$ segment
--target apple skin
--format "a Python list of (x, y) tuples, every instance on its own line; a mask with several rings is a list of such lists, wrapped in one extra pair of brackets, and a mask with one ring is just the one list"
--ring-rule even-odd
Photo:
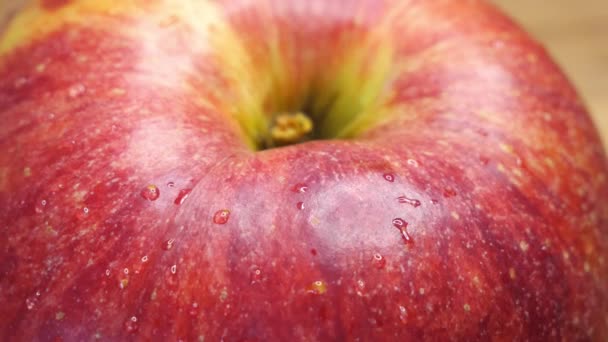
[[(496, 9), (482, 1), (196, 1), (53, 1), (33, 2), (16, 15), (0, 37), (0, 337), (4, 340), (308, 340), (534, 340), (608, 340), (608, 164), (596, 131), (573, 87), (538, 44)], [(318, 124), (323, 139), (263, 151), (254, 150), (265, 119), (259, 112), (293, 109), (312, 87), (320, 98), (337, 89), (336, 112)], [(334, 130), (354, 120), (357, 125), (344, 135)], [(357, 122), (352, 107), (373, 113)], [(354, 54), (355, 72), (340, 72)], [(377, 72), (383, 74), (379, 87), (372, 86)], [(375, 57), (387, 52), (388, 63)]]

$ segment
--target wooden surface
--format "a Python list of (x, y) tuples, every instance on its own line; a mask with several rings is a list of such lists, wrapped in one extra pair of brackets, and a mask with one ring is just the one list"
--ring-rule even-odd
[(602, 136), (605, 146), (608, 150), (608, 0), (492, 0), (497, 4), (543, 43), (576, 86), (585, 101)]

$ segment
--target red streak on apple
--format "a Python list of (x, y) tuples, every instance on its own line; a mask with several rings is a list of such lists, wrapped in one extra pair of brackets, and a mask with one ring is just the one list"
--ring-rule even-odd
[[(402, 340), (608, 340), (608, 163), (594, 128), (574, 89), (543, 49), (501, 13), (482, 1), (275, 0), (265, 1), (129, 1), (125, 3), (43, 0), (43, 8), (67, 10), (19, 14), (0, 38), (0, 340), (125, 340)], [(275, 113), (299, 110), (311, 116), (318, 139), (273, 149), (258, 150)]]

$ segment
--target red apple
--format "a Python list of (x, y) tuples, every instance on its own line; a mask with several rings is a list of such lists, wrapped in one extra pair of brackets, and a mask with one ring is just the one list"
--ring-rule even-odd
[(576, 92), (544, 50), (498, 10), (482, 1), (294, 0), (128, 0), (43, 0), (28, 5), (6, 25), (0, 39), (0, 340), (181, 340), (185, 341), (450, 340), (598, 340), (608, 340), (608, 163), (597, 134)]

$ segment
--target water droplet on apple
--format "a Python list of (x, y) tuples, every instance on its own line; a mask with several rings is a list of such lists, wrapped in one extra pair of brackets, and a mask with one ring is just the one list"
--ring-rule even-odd
[(307, 192), (308, 188), (308, 187), (306, 184), (302, 183), (298, 183), (293, 187), (293, 191), (299, 193), (303, 193)]
[(167, 251), (173, 248), (173, 246), (175, 241), (176, 240), (172, 238), (163, 242), (162, 247), (162, 249)]
[(154, 201), (159, 198), (160, 194), (160, 191), (156, 185), (150, 184), (143, 188), (140, 193), (141, 197), (145, 199), (150, 201)]
[(406, 228), (407, 230), (408, 223), (404, 220), (400, 218), (394, 218), (392, 222), (394, 227), (398, 229), (400, 232), (405, 243), (409, 243), (413, 241), (407, 232)]
[(167, 183), (167, 187), (173, 188), (174, 186), (175, 188), (175, 183), (172, 181), (171, 181)]
[(256, 267), (255, 265), (251, 267), (250, 276), (250, 284), (253, 285), (261, 282), (262, 278), (262, 274), (261, 270), (257, 265)]
[(383, 177), (386, 181), (390, 182), (394, 182), (395, 178), (394, 174), (390, 173), (385, 173), (384, 175), (383, 173)]
[(149, 256), (145, 255), (141, 258), (141, 260), (143, 263), (147, 262), (149, 258), (147, 257)]
[(77, 212), (76, 216), (79, 220), (83, 220), (87, 218), (90, 212), (89, 208), (87, 207), (83, 207), (81, 211)]
[(73, 98), (77, 97), (81, 95), (86, 91), (86, 87), (82, 84), (74, 84), (76, 85), (72, 85), (68, 90), (68, 95)]
[(436, 205), (440, 202), (436, 199), (431, 199), (430, 202), (434, 205)]
[(395, 227), (399, 229), (401, 229), (407, 227), (408, 223), (402, 219), (400, 218), (394, 218), (392, 222)]
[(418, 207), (422, 204), (421, 203), (419, 200), (406, 197), (407, 196), (400, 196), (397, 198), (399, 203), (408, 204), (414, 207)]
[(174, 202), (176, 205), (180, 205), (184, 203), (184, 202), (187, 198), (192, 190), (193, 189), (184, 189), (180, 190)]
[(125, 322), (124, 326), (127, 333), (135, 333), (139, 328), (138, 320), (136, 316), (132, 316)]
[(166, 272), (167, 277), (165, 279), (167, 286), (168, 286), (175, 289), (179, 286), (179, 281), (177, 265), (173, 264), (166, 270), (167, 274)]
[(358, 279), (356, 283), (356, 294), (361, 297), (362, 295), (363, 297), (365, 289), (366, 285), (365, 283), (362, 279)]
[(41, 213), (43, 212), (46, 207), (48, 203), (47, 200), (43, 199), (40, 201), (39, 201), (35, 207), (35, 212), (40, 214)]
[(490, 160), (489, 158), (484, 156), (480, 156), (479, 159), (480, 163), (485, 166), (489, 164)]
[(457, 195), (457, 193), (453, 188), (449, 187), (448, 187), (444, 189), (443, 195), (445, 198), (449, 198), (453, 197)]
[(230, 211), (226, 209), (223, 209), (216, 211), (213, 217), (213, 222), (216, 224), (223, 224), (227, 223), (230, 215)]
[(303, 210), (305, 207), (303, 202), (298, 202), (297, 205), (296, 205), (299, 210)]
[(373, 263), (377, 269), (382, 269), (384, 268), (386, 264), (386, 260), (381, 254), (377, 253), (376, 252), (373, 256)]

